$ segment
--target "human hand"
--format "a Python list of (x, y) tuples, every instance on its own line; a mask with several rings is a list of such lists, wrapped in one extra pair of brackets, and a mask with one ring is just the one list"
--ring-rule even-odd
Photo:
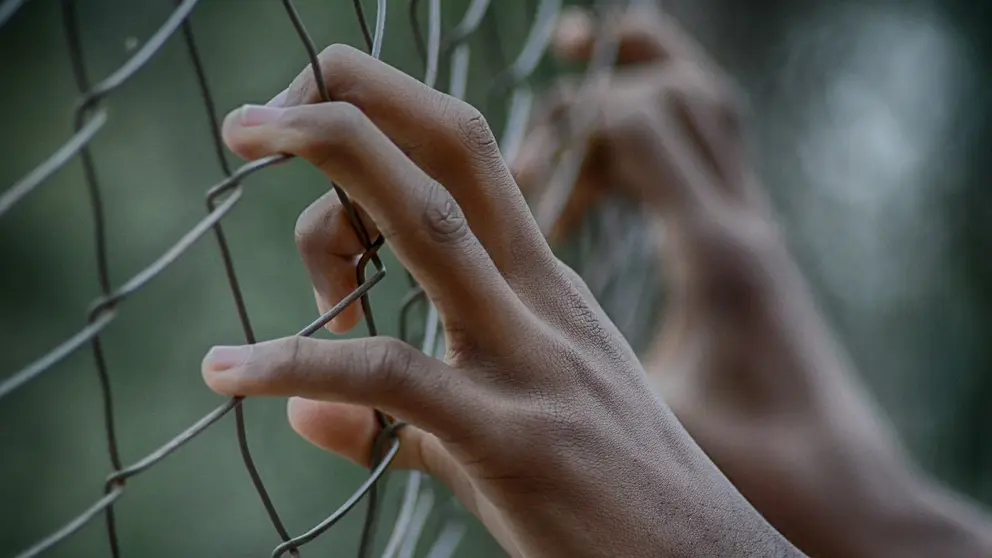
[[(583, 88), (565, 79), (543, 99), (511, 168), (519, 185), (533, 200), (538, 215), (554, 219), (546, 225), (554, 242), (570, 234), (593, 205), (613, 190), (640, 201), (659, 226), (645, 234), (661, 233), (668, 294), (665, 333), (651, 354), (674, 358), (687, 347), (683, 334), (690, 328), (698, 330), (719, 324), (726, 329), (741, 319), (754, 319), (757, 306), (768, 307), (769, 294), (783, 292), (779, 284), (790, 272), (791, 261), (756, 174), (748, 161), (742, 97), (734, 84), (710, 61), (699, 47), (665, 15), (650, 8), (637, 8), (599, 26), (582, 10), (570, 10), (561, 20), (553, 42), (557, 56), (572, 61), (588, 61), (599, 40), (618, 42), (617, 69)], [(585, 149), (577, 181), (570, 190), (555, 190), (553, 167), (558, 152)], [(577, 131), (571, 124), (591, 120), (591, 126)], [(562, 206), (560, 214), (545, 208)]]
[[(635, 355), (574, 274), (558, 262), (539, 231), (496, 146), (486, 122), (475, 109), (349, 47), (335, 45), (322, 52), (320, 69), (334, 103), (319, 103), (309, 68), (269, 107), (246, 106), (227, 117), (223, 137), (232, 150), (249, 160), (284, 152), (310, 161), (346, 191), (365, 213), (369, 227), (380, 232), (435, 305), (443, 322), (447, 352), (443, 361), (431, 358), (397, 340), (381, 337), (334, 341), (292, 337), (241, 347), (216, 347), (204, 358), (203, 375), (211, 389), (226, 395), (290, 396), (290, 422), (306, 439), (366, 466), (376, 428), (372, 407), (412, 425), (401, 430), (397, 466), (425, 471), (442, 480), (514, 556), (617, 556), (782, 554), (794, 552), (713, 467), (650, 388)], [(363, 250), (334, 197), (325, 197), (302, 215), (296, 233), (323, 308), (329, 307), (354, 287), (354, 258)], [(342, 332), (354, 326), (360, 316), (354, 312), (339, 316), (332, 328)]]
[[(781, 346), (771, 352), (768, 339), (784, 332), (770, 330), (782, 314), (782, 301), (795, 294), (798, 283), (790, 259), (747, 158), (740, 103), (736, 88), (672, 21), (656, 10), (631, 10), (601, 31), (586, 12), (575, 9), (562, 18), (553, 43), (558, 56), (573, 61), (587, 61), (597, 40), (618, 40), (618, 69), (604, 78), (609, 83), (581, 90), (567, 80), (552, 91), (537, 114), (512, 169), (523, 190), (533, 195), (539, 209), (545, 201), (554, 154), (584, 141), (587, 149), (578, 180), (552, 227), (555, 238), (569, 234), (599, 197), (615, 189), (641, 202), (660, 226), (668, 291), (664, 325), (649, 358), (648, 373), (680, 416), (689, 423), (708, 420), (713, 410), (699, 402), (713, 398), (711, 387), (718, 384), (736, 388), (723, 392), (735, 405), (766, 411), (781, 404), (807, 408), (806, 390), (786, 377), (765, 383), (764, 389), (736, 389), (764, 371), (745, 372), (756, 357), (781, 355)], [(563, 135), (562, 123), (576, 113), (592, 110), (596, 115), (584, 136)]]
[[(597, 24), (587, 12), (577, 9), (567, 10), (560, 21), (552, 44), (558, 58), (570, 62), (589, 62), (600, 43), (616, 42), (616, 65), (611, 72), (591, 68), (592, 81), (581, 84), (570, 78), (561, 79), (536, 108), (529, 132), (511, 165), (516, 180), (538, 203), (536, 214), (541, 215), (556, 157), (561, 151), (586, 145), (585, 158), (576, 186), (569, 192), (565, 210), (556, 215), (552, 237), (558, 238), (576, 226), (584, 211), (611, 188), (617, 188), (671, 219), (685, 221), (696, 206), (714, 209), (718, 205), (756, 209), (766, 204), (746, 155), (743, 120), (743, 98), (737, 87), (671, 19), (650, 7), (639, 7)], [(719, 190), (713, 192), (712, 183), (719, 183)]]
[[(551, 228), (555, 239), (567, 236), (599, 198), (613, 189), (641, 201), (662, 230), (662, 266), (668, 273), (664, 325), (644, 362), (648, 376), (695, 440), (757, 509), (798, 547), (814, 555), (873, 556), (977, 555), (990, 546), (974, 534), (989, 531), (986, 523), (920, 478), (853, 373), (853, 369), (823, 321), (775, 223), (755, 172), (747, 161), (741, 102), (735, 86), (671, 20), (656, 12), (631, 11), (604, 32), (620, 40), (619, 67), (605, 85), (582, 90), (568, 82), (556, 89), (541, 109), (513, 167), (519, 184), (537, 199), (538, 212), (554, 192), (548, 192), (552, 155), (574, 142), (586, 142), (587, 151), (578, 180)], [(585, 12), (572, 12), (561, 21), (555, 40), (557, 55), (570, 60), (587, 61), (596, 41), (605, 38)], [(561, 126), (573, 114), (591, 110), (598, 116), (585, 136)]]

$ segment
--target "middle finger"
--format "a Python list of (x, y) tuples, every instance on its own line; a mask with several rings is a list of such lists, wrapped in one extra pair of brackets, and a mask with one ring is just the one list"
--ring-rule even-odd
[[(446, 186), (464, 212), (472, 230), (511, 285), (531, 283), (544, 272), (534, 262), (550, 262), (553, 256), (532, 218), (526, 203), (503, 160), (493, 135), (481, 114), (468, 104), (429, 87), (412, 77), (358, 50), (345, 45), (331, 45), (319, 55), (320, 71), (332, 101), (344, 101), (356, 106), (429, 176)], [(314, 103), (321, 101), (311, 68), (307, 68), (297, 77), (279, 102), (286, 106)]]
[(520, 303), (468, 225), (458, 205), (443, 187), (421, 171), (357, 108), (347, 103), (334, 102), (288, 108), (246, 106), (228, 116), (224, 124), (224, 137), (231, 149), (250, 160), (283, 153), (302, 157), (321, 169), (329, 178), (339, 184), (368, 214), (395, 251), (397, 256), (418, 280), (435, 303), (449, 331), (473, 331), (473, 341), (501, 339), (499, 332), (513, 329)]
[[(356, 268), (360, 257), (366, 250), (354, 228), (347, 212), (335, 191), (331, 190), (311, 204), (298, 218), (295, 228), (295, 241), (311, 280), (319, 313), (323, 315), (358, 287)], [(340, 334), (351, 330), (357, 324), (363, 313), (362, 304), (350, 304), (325, 326), (331, 331)], [(354, 208), (370, 237), (377, 238), (379, 231), (359, 206)]]

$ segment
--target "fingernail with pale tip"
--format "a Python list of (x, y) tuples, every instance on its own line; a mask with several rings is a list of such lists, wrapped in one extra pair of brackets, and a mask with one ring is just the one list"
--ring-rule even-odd
[(249, 127), (267, 124), (275, 121), (283, 114), (284, 109), (278, 107), (272, 106), (252, 105), (248, 104), (241, 107), (238, 121), (242, 126)]
[(252, 345), (244, 346), (216, 346), (210, 349), (204, 359), (204, 367), (211, 371), (218, 372), (228, 370), (242, 365), (247, 362), (252, 352)]

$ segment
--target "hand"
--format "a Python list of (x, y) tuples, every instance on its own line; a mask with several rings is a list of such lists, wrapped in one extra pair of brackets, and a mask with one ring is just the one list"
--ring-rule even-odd
[[(608, 28), (602, 31), (585, 11), (574, 9), (564, 12), (552, 44), (558, 57), (567, 61), (589, 61), (598, 41), (617, 42), (617, 71), (596, 76), (591, 83), (583, 84), (564, 78), (537, 109), (528, 134), (511, 167), (524, 192), (536, 195), (540, 215), (556, 154), (584, 142), (587, 149), (582, 171), (562, 214), (558, 216), (553, 238), (573, 230), (583, 212), (611, 187), (618, 188), (682, 226), (696, 226), (689, 218), (713, 221), (713, 211), (754, 213), (766, 206), (747, 158), (742, 127), (742, 96), (735, 86), (671, 20), (654, 9), (640, 8), (599, 24)], [(708, 215), (698, 214), (697, 209), (712, 209)]]
[[(612, 188), (641, 201), (663, 229), (663, 266), (669, 273), (665, 323), (644, 365), (653, 383), (695, 440), (751, 503), (782, 533), (809, 554), (846, 556), (977, 555), (989, 552), (988, 523), (921, 479), (876, 411), (820, 316), (776, 226), (755, 174), (747, 162), (739, 93), (701, 50), (663, 15), (632, 12), (605, 32), (619, 38), (621, 67), (604, 87), (582, 91), (567, 83), (549, 96), (513, 166), (518, 182), (541, 202), (545, 199), (550, 160), (568, 141), (587, 142), (588, 150), (577, 185), (552, 229), (557, 237), (567, 236), (597, 199)], [(562, 21), (555, 39), (557, 55), (572, 60), (586, 61), (599, 34), (588, 14), (573, 11)], [(599, 116), (587, 136), (568, 138), (558, 132), (566, 116), (592, 108)]]
[[(203, 375), (210, 388), (225, 395), (290, 396), (290, 423), (305, 437), (362, 465), (368, 465), (376, 408), (412, 425), (402, 430), (398, 466), (426, 471), (444, 482), (514, 556), (780, 555), (794, 552), (713, 467), (650, 388), (635, 355), (574, 274), (558, 262), (538, 230), (482, 116), (470, 106), (431, 89), (396, 70), (353, 49), (335, 45), (322, 52), (320, 68), (334, 102), (319, 104), (309, 68), (302, 73), (279, 100), (266, 107), (247, 106), (227, 116), (223, 137), (232, 150), (249, 160), (285, 152), (309, 161), (348, 192), (436, 305), (443, 323), (447, 350), (443, 361), (430, 358), (402, 342), (382, 337), (334, 341), (292, 337), (241, 347), (216, 347), (204, 358)], [(297, 236), (323, 308), (335, 303), (353, 286), (353, 261), (361, 248), (337, 203), (327, 196), (301, 216)], [(358, 311), (339, 317), (332, 329), (346, 331), (358, 320)]]

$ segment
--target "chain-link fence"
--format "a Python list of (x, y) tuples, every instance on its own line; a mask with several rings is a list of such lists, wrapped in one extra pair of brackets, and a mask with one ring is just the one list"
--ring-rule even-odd
[[(254, 462), (249, 446), (241, 396), (227, 401), (154, 450), (136, 460), (126, 460), (117, 436), (119, 427), (103, 332), (125, 309), (124, 303), (176, 262), (205, 237), (213, 234), (246, 343), (257, 340), (222, 221), (246, 194), (243, 182), (247, 177), (286, 160), (287, 156), (272, 156), (234, 168), (227, 163), (210, 82), (210, 72), (203, 61), (190, 19), (200, 0), (181, 0), (158, 29), (121, 65), (101, 80), (94, 80), (87, 66), (78, 11), (86, 6), (73, 0), (61, 0), (62, 27), (79, 97), (74, 114), (74, 133), (51, 155), (0, 195), (0, 219), (46, 184), (63, 167), (77, 160), (82, 164), (92, 220), (100, 294), (92, 303), (82, 329), (5, 378), (0, 385), (0, 404), (39, 377), (56, 373), (54, 367), (78, 351), (90, 349), (99, 381), (106, 443), (112, 470), (103, 483), (103, 495), (45, 538), (16, 555), (20, 558), (42, 555), (102, 516), (111, 556), (122, 556), (115, 507), (131, 481), (157, 465), (233, 411), (242, 461), (275, 532), (282, 541), (272, 552), (272, 556), (299, 555), (299, 549), (335, 525), (365, 497), (368, 503), (359, 546), (360, 557), (372, 553), (383, 478), (400, 445), (396, 433), (403, 425), (377, 412), (381, 429), (375, 440), (369, 477), (332, 513), (306, 533), (294, 536), (285, 525)], [(205, 191), (206, 215), (154, 261), (123, 282), (114, 281), (109, 256), (105, 192), (91, 144), (111, 120), (107, 102), (174, 39), (182, 42), (193, 70), (223, 179)], [(440, 0), (411, 0), (405, 13), (392, 2), (379, 0), (368, 18), (360, 0), (353, 1), (354, 16), (370, 55), (380, 57), (388, 17), (404, 16), (412, 27), (413, 45), (424, 66), (424, 82), (435, 87), (441, 63), (450, 62), (448, 92), (459, 99), (465, 95), (471, 58), (470, 40), (479, 30), (484, 19), (495, 6), (488, 0), (470, 0), (461, 21), (447, 29), (442, 28)], [(535, 5), (524, 45), (505, 70), (493, 78), (487, 99), (509, 98), (505, 128), (500, 141), (505, 154), (513, 153), (523, 135), (534, 96), (527, 82), (544, 54), (562, 5), (561, 0), (542, 0)], [(361, 304), (369, 336), (378, 334), (369, 294), (388, 272), (379, 254), (384, 239), (370, 237), (344, 191), (333, 185), (365, 250), (356, 268), (358, 288), (297, 334), (310, 337), (351, 304)], [(410, 473), (396, 522), (383, 556), (411, 556), (436, 496), (419, 473)], [(421, 345), (426, 353), (443, 354), (437, 315), (411, 277), (411, 289), (398, 311), (400, 338)], [(331, 101), (319, 71), (317, 48), (292, 0), (282, 0), (285, 14), (303, 46), (323, 101)], [(428, 555), (438, 558), (451, 555), (465, 530), (464, 519), (450, 512)], [(609, 70), (616, 45), (603, 44), (595, 57), (590, 73)], [(8, 0), (0, 5), (0, 28), (12, 23), (25, 0)], [(566, 154), (556, 184), (574, 181), (579, 157)], [(426, 11), (426, 27), (420, 23)], [(421, 319), (422, 328), (411, 325)], [(240, 3), (231, 9), (248, 8)]]
[[(262, 18), (275, 40), (266, 35), (259, 40), (294, 71), (315, 53), (314, 45), (337, 41), (342, 28), (337, 22), (346, 20), (356, 31), (352, 39), (394, 64), (400, 58), (389, 47), (409, 50), (416, 69), (424, 79), (455, 96), (469, 98), (483, 109), (492, 124), (497, 122), (502, 151), (510, 157), (518, 147), (534, 97), (530, 85), (549, 38), (550, 30), (561, 3), (555, 0), (527, 0), (522, 2), (458, 1), (388, 2), (295, 1), (303, 16), (298, 16), (293, 3), (275, 0), (227, 0), (129, 3), (123, 0), (93, 0), (85, 3), (68, 0), (0, 0), (0, 52), (4, 67), (0, 124), (5, 136), (5, 158), (0, 166), (0, 225), (0, 247), (0, 288), (5, 319), (0, 324), (0, 334), (6, 339), (0, 358), (0, 447), (4, 448), (0, 465), (6, 513), (0, 533), (0, 555), (25, 556), (43, 555), (75, 556), (96, 554), (77, 550), (80, 538), (101, 538), (114, 555), (146, 555), (151, 547), (156, 555), (195, 555), (228, 556), (257, 555), (265, 541), (281, 539), (275, 555), (297, 553), (299, 547), (321, 537), (311, 550), (337, 538), (326, 530), (338, 522), (333, 532), (345, 538), (356, 532), (358, 552), (371, 553), (376, 543), (376, 517), (386, 515), (383, 505), (370, 505), (362, 519), (348, 513), (365, 502), (373, 504), (383, 500), (385, 471), (397, 448), (388, 426), (380, 434), (375, 468), (350, 496), (321, 491), (312, 506), (277, 491), (280, 484), (304, 485), (304, 490), (352, 485), (353, 479), (341, 480), (319, 462), (307, 461), (306, 468), (319, 470), (304, 479), (286, 479), (302, 470), (267, 472), (262, 454), (253, 462), (248, 443), (249, 433), (257, 455), (260, 447), (271, 450), (265, 421), (254, 420), (248, 429), (241, 400), (229, 400), (172, 438), (189, 419), (202, 413), (203, 397), (189, 404), (202, 406), (179, 422), (180, 413), (167, 416), (162, 408), (173, 403), (177, 392), (157, 393), (151, 402), (143, 401), (148, 387), (136, 388), (129, 375), (151, 378), (171, 368), (178, 372), (167, 380), (156, 379), (150, 389), (160, 390), (165, 382), (177, 381), (176, 376), (194, 377), (198, 391), (206, 392), (186, 361), (168, 355), (169, 347), (181, 347), (198, 359), (202, 354), (191, 338), (206, 344), (224, 339), (216, 330), (188, 326), (179, 320), (194, 320), (205, 312), (234, 309), (245, 340), (280, 335), (296, 324), (271, 319), (273, 305), (281, 316), (300, 315), (303, 307), (281, 308), (287, 299), (277, 297), (280, 290), (265, 284), (269, 298), (258, 302), (252, 295), (259, 269), (243, 250), (271, 231), (277, 208), (265, 207), (263, 212), (252, 213), (251, 200), (257, 202), (272, 185), (245, 185), (245, 179), (266, 167), (263, 177), (278, 176), (281, 171), (271, 168), (279, 159), (262, 160), (236, 168), (229, 166), (218, 133), (215, 100), (236, 97), (240, 102), (250, 95), (241, 92), (262, 87), (233, 79), (229, 60), (214, 55), (225, 41), (246, 43), (255, 38), (219, 29), (217, 23), (238, 20), (268, 9), (273, 10), (255, 19), (255, 34)], [(988, 392), (977, 379), (969, 384), (964, 370), (977, 367), (974, 348), (982, 343), (958, 339), (963, 326), (934, 328), (931, 322), (958, 324), (946, 314), (970, 316), (964, 305), (975, 304), (987, 317), (987, 297), (966, 296), (939, 290), (915, 321), (900, 313), (877, 319), (873, 329), (855, 327), (876, 311), (871, 307), (849, 315), (839, 327), (870, 378), (875, 377), (887, 410), (897, 415), (896, 423), (911, 434), (924, 427), (906, 426), (926, 422), (926, 429), (916, 437), (941, 441), (918, 451), (925, 460), (950, 462), (943, 469), (957, 471), (959, 487), (981, 494), (987, 502), (990, 483), (981, 465), (990, 452), (983, 450), (984, 431), (978, 418), (968, 424), (950, 419), (966, 414), (977, 418), (989, 408), (981, 402)], [(99, 142), (109, 136), (147, 137), (146, 123), (134, 121), (125, 88), (151, 105), (166, 106), (163, 96), (155, 96), (132, 77), (152, 73), (150, 67), (171, 56), (180, 60), (174, 66), (195, 77), (187, 89), (200, 91), (195, 114), (204, 143), (189, 142), (198, 149), (165, 153), (170, 169), (153, 168), (152, 172), (193, 168), (201, 158), (223, 173), (224, 179), (206, 192), (207, 212), (203, 217), (198, 196), (195, 226), (176, 233), (186, 222), (175, 205), (145, 203), (160, 214), (160, 222), (180, 222), (173, 227), (151, 227), (147, 235), (180, 240), (160, 253), (154, 242), (140, 242), (124, 237), (135, 229), (120, 227), (120, 215), (133, 213), (135, 197), (126, 197), (116, 184), (141, 178), (140, 191), (152, 190), (152, 182), (177, 186), (169, 195), (187, 197), (178, 183), (200, 174), (174, 172), (155, 178), (134, 171), (145, 161), (131, 165), (125, 181), (115, 171), (115, 160), (137, 151), (115, 144), (106, 149)], [(641, 225), (620, 202), (612, 202), (593, 215), (578, 238), (569, 239), (579, 244), (575, 258), (562, 257), (584, 274), (587, 283), (635, 348), (650, 338), (658, 304), (644, 300), (662, 292), (652, 287), (656, 248), (645, 242)], [(818, 76), (825, 73), (824, 64), (803, 56), (804, 50), (781, 46), (796, 33), (782, 30), (796, 26), (796, 13), (819, 5), (826, 14), (857, 2), (813, 3), (803, 8), (769, 0), (748, 5), (744, 15), (741, 2), (694, 2), (685, 15), (698, 11), (696, 28), (721, 37), (723, 61), (736, 68), (752, 91), (795, 89), (795, 78), (782, 69), (796, 66)], [(312, 334), (350, 303), (364, 304), (366, 319), (372, 320), (368, 293), (373, 292), (379, 317), (391, 317), (377, 327), (373, 320), (366, 324), (369, 334), (394, 331), (404, 339), (436, 354), (443, 349), (437, 321), (419, 289), (414, 288), (405, 295), (388, 296), (389, 282), (403, 275), (392, 268), (387, 276), (388, 251), (365, 236), (367, 250), (357, 269), (361, 287), (340, 304), (300, 333)], [(456, 547), (464, 551), (468, 542), (464, 537), (469, 526), (454, 502), (444, 503), (445, 493), (416, 473), (407, 475), (393, 529), (378, 541), (386, 556), (409, 557), (433, 539), (428, 555), (438, 558), (451, 555)], [(204, 491), (204, 487), (232, 467), (219, 456), (238, 454), (233, 445), (240, 447), (243, 466), (263, 504), (244, 511), (234, 509), (245, 503), (240, 500), (218, 502), (216, 508), (241, 512), (235, 519), (213, 519), (214, 524), (191, 534), (188, 524), (208, 522), (209, 511), (198, 510), (197, 490), (216, 498), (217, 491)], [(24, 130), (60, 130), (65, 118), (59, 115), (41, 119), (35, 106), (50, 108), (56, 92), (43, 86), (61, 85), (55, 77), (30, 81), (28, 73), (18, 72), (17, 57), (38, 68), (37, 73), (52, 76), (75, 74), (77, 97), (75, 125), (70, 137), (47, 143), (60, 146), (49, 153), (9, 148), (44, 144), (37, 137), (21, 138)], [(769, 167), (770, 185), (789, 192), (801, 191), (803, 175), (779, 170), (789, 167), (780, 154), (791, 153), (798, 133), (791, 127), (780, 124), (790, 107), (803, 116), (810, 112), (809, 104), (788, 102), (764, 91), (766, 126), (779, 133), (765, 136), (768, 152), (776, 161)], [(98, 34), (111, 27), (131, 29), (141, 23), (133, 12), (147, 13), (158, 29), (146, 34), (147, 40), (126, 40), (127, 61), (104, 71), (94, 71), (106, 57), (79, 35)], [(227, 282), (223, 298), (198, 275), (196, 286), (153, 307), (134, 295), (165, 287), (176, 291), (176, 280), (165, 276), (192, 262), (223, 270)], [(59, 320), (77, 306), (51, 292), (74, 280), (85, 285), (77, 291), (86, 291), (95, 275), (100, 291), (81, 328), (70, 335)], [(217, 423), (227, 414), (233, 414), (235, 434), (228, 447), (220, 447), (207, 455), (211, 469), (197, 462), (168, 477), (149, 478), (192, 453), (228, 436)], [(575, 169), (564, 164), (551, 182), (544, 209), (536, 211), (543, 227), (552, 222), (562, 200), (566, 198)], [(137, 337), (166, 345), (154, 354), (155, 370), (139, 368), (132, 358), (122, 358), (121, 346)], [(982, 239), (987, 236), (969, 229), (967, 250), (976, 273), (965, 278), (974, 292), (984, 293)], [(95, 442), (82, 434), (85, 428), (54, 434), (51, 424), (93, 416), (101, 405), (101, 438)], [(831, 43), (859, 45), (847, 19), (802, 39), (817, 44), (828, 35), (836, 39)], [(151, 507), (172, 501), (170, 513), (190, 515), (190, 521), (181, 526), (159, 524), (161, 517), (170, 515)], [(834, 209), (831, 216), (811, 220), (808, 228), (829, 243), (843, 245), (835, 236), (816, 233), (815, 225), (825, 222), (851, 223), (837, 216), (846, 209)], [(39, 37), (29, 45), (33, 52), (3, 51), (18, 41), (1, 42), (12, 33)], [(888, 349), (900, 345), (886, 342), (882, 332), (890, 332), (915, 348), (883, 358)], [(977, 6), (952, 21), (968, 21), (975, 29), (988, 23)], [(835, 254), (824, 258), (835, 269), (859, 268), (845, 277), (861, 273), (860, 268)], [(15, 288), (26, 280), (40, 284), (31, 292), (54, 302), (25, 296)], [(97, 462), (101, 474), (109, 452), (112, 470), (101, 486), (91, 465)], [(213, 25), (207, 33), (205, 25), (194, 35), (190, 18), (196, 14)], [(132, 274), (122, 254), (130, 250), (139, 260), (138, 272)], [(155, 448), (148, 453), (132, 441), (139, 430)], [(818, 217), (825, 212), (821, 194), (807, 196)], [(310, 525), (321, 516), (327, 518), (300, 538), (292, 525)], [(175, 494), (147, 492), (147, 486), (182, 486)], [(815, 52), (834, 62), (838, 57), (835, 44)], [(19, 126), (6, 118), (19, 110), (31, 125)], [(254, 498), (237, 473), (228, 483)], [(239, 229), (232, 216), (247, 214), (255, 219)], [(127, 16), (116, 15), (109, 6), (121, 6), (136, 5)], [(304, 523), (290, 520), (295, 508), (309, 511)], [(132, 337), (114, 335), (113, 326), (138, 330)], [(180, 85), (168, 83), (162, 95), (181, 95)], [(173, 302), (185, 315), (164, 314), (162, 308)], [(581, 160), (581, 151), (561, 154), (564, 162)], [(136, 523), (153, 523), (142, 531), (144, 538), (134, 535)], [(787, 208), (786, 215), (794, 222), (803, 220), (802, 214)], [(908, 400), (902, 393), (911, 387), (923, 395)], [(965, 203), (969, 212), (981, 213), (982, 203)], [(964, 199), (971, 200), (986, 190), (975, 186)], [(849, 287), (844, 282), (833, 291), (836, 301)], [(609, 48), (602, 48), (601, 65), (609, 66)], [(52, 54), (43, 54), (37, 45), (50, 41)], [(328, 517), (328, 502), (345, 503)], [(982, 165), (969, 164), (970, 175), (980, 176)], [(232, 536), (231, 524), (250, 525)], [(845, 177), (843, 182), (867, 187), (872, 185)], [(249, 536), (253, 527), (266, 527), (258, 537)], [(981, 219), (976, 217), (967, 221), (977, 232)], [(31, 237), (51, 228), (53, 232), (45, 239)], [(200, 439), (182, 452), (175, 451), (194, 438)], [(14, 165), (8, 162), (19, 155), (31, 157)], [(282, 453), (278, 459), (292, 460), (300, 454)], [(286, 38), (294, 32), (306, 48)], [(810, 89), (829, 92), (818, 80)], [(78, 257), (68, 263), (57, 261), (68, 254)], [(65, 487), (82, 487), (70, 498)], [(149, 266), (146, 255), (161, 253)], [(963, 405), (959, 394), (966, 393), (971, 403)], [(424, 526), (431, 521), (440, 526), (433, 531)], [(167, 544), (171, 539), (190, 539), (184, 543)], [(46, 421), (43, 416), (57, 412), (59, 417)], [(261, 524), (267, 514), (274, 528)], [(973, 3), (962, 1), (948, 3), (958, 7)], [(848, 235), (847, 246), (858, 242), (854, 236)], [(966, 120), (978, 122), (968, 108)], [(26, 298), (22, 308), (15, 307), (18, 298)], [(959, 373), (947, 375), (947, 363)], [(216, 153), (204, 157), (211, 143)], [(96, 258), (90, 247), (95, 233)], [(270, 79), (265, 86), (285, 85)], [(581, 113), (572, 126), (581, 128)], [(59, 221), (81, 221), (77, 227)], [(402, 280), (395, 282), (405, 290), (409, 285)], [(517, 19), (493, 17), (510, 13)], [(522, 29), (516, 34), (507, 20)], [(50, 313), (53, 308), (65, 311), (56, 316)], [(254, 400), (252, 410), (266, 403)], [(906, 380), (905, 370), (917, 370)], [(279, 38), (279, 29), (286, 29), (286, 37)], [(146, 537), (148, 532), (162, 535), (158, 538)], [(93, 21), (106, 21), (106, 26), (96, 26)], [(279, 49), (281, 43), (292, 43), (289, 48)], [(44, 265), (32, 265), (32, 260), (45, 261)], [(317, 40), (312, 41), (302, 21)], [(891, 369), (899, 374), (882, 377)], [(212, 142), (204, 141), (210, 129)], [(99, 388), (86, 391), (91, 382)], [(3, 236), (14, 230), (18, 237)], [(145, 213), (133, 219), (149, 219)], [(249, 239), (249, 231), (261, 231)], [(10, 256), (32, 252), (17, 259)], [(141, 482), (130, 480), (143, 474)], [(959, 463), (950, 463), (952, 453)], [(213, 243), (203, 237), (214, 235)], [(912, 378), (931, 378), (924, 382)]]

